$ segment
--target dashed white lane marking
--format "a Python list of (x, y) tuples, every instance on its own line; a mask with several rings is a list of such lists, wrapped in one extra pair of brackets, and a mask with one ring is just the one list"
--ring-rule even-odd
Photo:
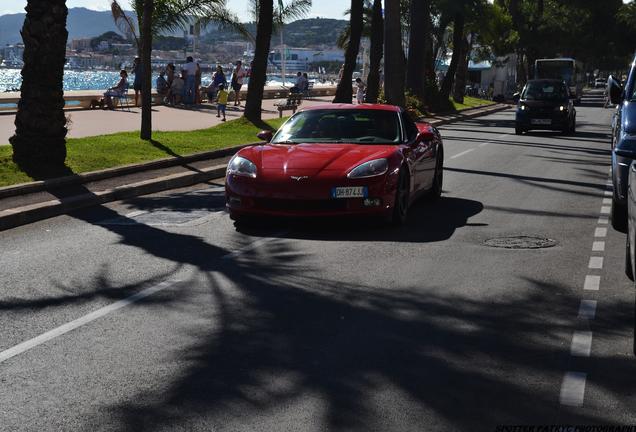
[(266, 243), (277, 240), (281, 236), (287, 232), (280, 232), (271, 237), (263, 238), (247, 245), (237, 250), (226, 255), (222, 256), (222, 259), (228, 259), (235, 258), (255, 249)]
[(599, 252), (605, 251), (605, 242), (603, 241), (594, 241), (592, 247), (592, 251)]
[(471, 152), (475, 150), (473, 149), (468, 149), (453, 156), (448, 159), (453, 159), (458, 158)]
[(583, 405), (587, 374), (579, 372), (567, 372), (564, 376), (560, 393), (560, 403), (563, 405), (578, 407)]
[(609, 215), (611, 211), (611, 207), (609, 206), (602, 206), (600, 212), (601, 214), (605, 215)]
[(572, 356), (583, 357), (589, 357), (591, 353), (592, 337), (592, 331), (578, 331), (573, 334), (570, 352)]
[[(613, 191), (611, 190), (606, 190), (605, 192), (604, 190), (604, 195), (607, 196), (611, 196), (613, 195)], [(610, 203), (611, 205), (611, 200)]]
[(593, 269), (602, 269), (603, 267), (603, 257), (593, 256), (591, 257), (590, 258), (588, 268)]
[(589, 290), (598, 291), (600, 287), (600, 276), (594, 275), (587, 275), (585, 278), (584, 286), (584, 290)]
[(603, 205), (611, 205), (612, 201), (612, 199), (610, 198), (604, 198), (602, 202)]
[(597, 227), (595, 230), (594, 237), (606, 237), (607, 233), (607, 228), (603, 227)]
[(598, 222), (598, 224), (608, 224), (609, 222), (609, 221), (608, 217), (601, 216), (603, 217), (599, 217)]
[(578, 317), (582, 319), (586, 319), (591, 320), (595, 318), (597, 303), (597, 301), (593, 300), (581, 300), (578, 313)]
[(126, 219), (127, 218), (132, 218), (148, 213), (148, 211), (142, 210), (139, 210), (131, 212), (127, 214), (125, 214)]
[(96, 310), (86, 315), (26, 341), (6, 350), (0, 352), (0, 363), (67, 333), (118, 310), (175, 285), (181, 281), (176, 280), (174, 281), (165, 281), (149, 288), (143, 290), (131, 296)]

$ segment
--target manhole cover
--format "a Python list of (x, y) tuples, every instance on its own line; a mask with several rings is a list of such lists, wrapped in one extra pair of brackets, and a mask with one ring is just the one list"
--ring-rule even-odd
[(499, 237), (486, 240), (484, 244), (491, 247), (514, 249), (531, 249), (548, 248), (557, 245), (556, 240), (543, 237), (522, 235), (518, 236), (513, 236)]

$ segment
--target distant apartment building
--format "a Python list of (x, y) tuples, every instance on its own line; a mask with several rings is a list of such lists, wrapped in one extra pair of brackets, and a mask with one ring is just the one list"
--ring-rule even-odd
[[(295, 48), (285, 47), (285, 63), (286, 71), (292, 72), (309, 70), (312, 64), (320, 62), (344, 62), (344, 53), (342, 50), (332, 49), (321, 50), (304, 48)], [(277, 68), (281, 68), (282, 66), (280, 46), (274, 48), (269, 57), (270, 63)]]
[(8, 60), (22, 60), (24, 52), (24, 44), (16, 44), (14, 45), (7, 45), (0, 48), (0, 55), (3, 59)]
[(70, 44), (70, 48), (75, 51), (82, 51), (89, 50), (91, 47), (91, 38), (82, 38), (78, 39), (75, 39), (71, 40)]

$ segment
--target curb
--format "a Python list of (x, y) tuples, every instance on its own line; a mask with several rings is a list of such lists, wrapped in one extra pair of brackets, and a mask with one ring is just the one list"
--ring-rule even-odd
[(24, 194), (40, 192), (46, 190), (98, 181), (123, 175), (136, 173), (149, 170), (171, 167), (208, 159), (213, 159), (220, 158), (232, 155), (242, 148), (261, 143), (252, 143), (211, 151), (201, 152), (186, 156), (172, 157), (157, 160), (143, 163), (126, 165), (119, 167), (96, 171), (89, 172), (47, 180), (26, 183), (10, 186), (0, 188), (0, 199)]
[(225, 176), (226, 164), (198, 170), (198, 172), (174, 174), (155, 179), (143, 181), (93, 193), (88, 192), (84, 194), (6, 210), (0, 212), (0, 231), (60, 215), (83, 208), (134, 197), (187, 186)]
[[(502, 111), (511, 107), (511, 105), (505, 104), (495, 104), (486, 108), (478, 107), (466, 110), (440, 118), (434, 118), (427, 122), (434, 126), (440, 126), (467, 119), (470, 119), (490, 114), (497, 112)], [(471, 112), (463, 114), (466, 111), (471, 111)]]
[[(88, 191), (84, 194), (0, 211), (0, 231), (31, 223), (88, 207), (106, 203), (188, 186), (210, 180), (224, 177), (226, 170), (226, 164), (201, 169), (196, 172), (179, 173), (134, 183), (92, 193)], [(248, 144), (176, 158), (168, 158), (141, 164), (131, 165), (100, 171), (91, 172), (77, 175), (2, 188), (0, 188), (0, 198), (26, 193), (36, 192), (56, 187), (79, 184), (152, 169), (174, 166), (196, 161), (227, 156), (233, 154), (240, 149), (252, 144)], [(492, 107), (465, 114), (459, 113), (446, 118), (427, 121), (434, 127), (465, 119), (473, 118), (508, 109), (509, 105), (498, 104)]]

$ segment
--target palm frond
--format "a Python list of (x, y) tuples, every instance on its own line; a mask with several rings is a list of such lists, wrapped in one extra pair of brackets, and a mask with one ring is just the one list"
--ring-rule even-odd
[(312, 0), (292, 0), (285, 4), (284, 4), (282, 9), (275, 7), (274, 13), (275, 19), (276, 19), (283, 23), (293, 20), (301, 19), (307, 16), (311, 12), (312, 4)]
[(118, 28), (121, 31), (125, 34), (131, 34), (134, 38), (136, 47), (140, 47), (139, 39), (136, 26), (134, 24), (132, 19), (128, 16), (120, 5), (116, 0), (112, 0), (111, 5), (111, 13), (113, 17), (115, 24)]

